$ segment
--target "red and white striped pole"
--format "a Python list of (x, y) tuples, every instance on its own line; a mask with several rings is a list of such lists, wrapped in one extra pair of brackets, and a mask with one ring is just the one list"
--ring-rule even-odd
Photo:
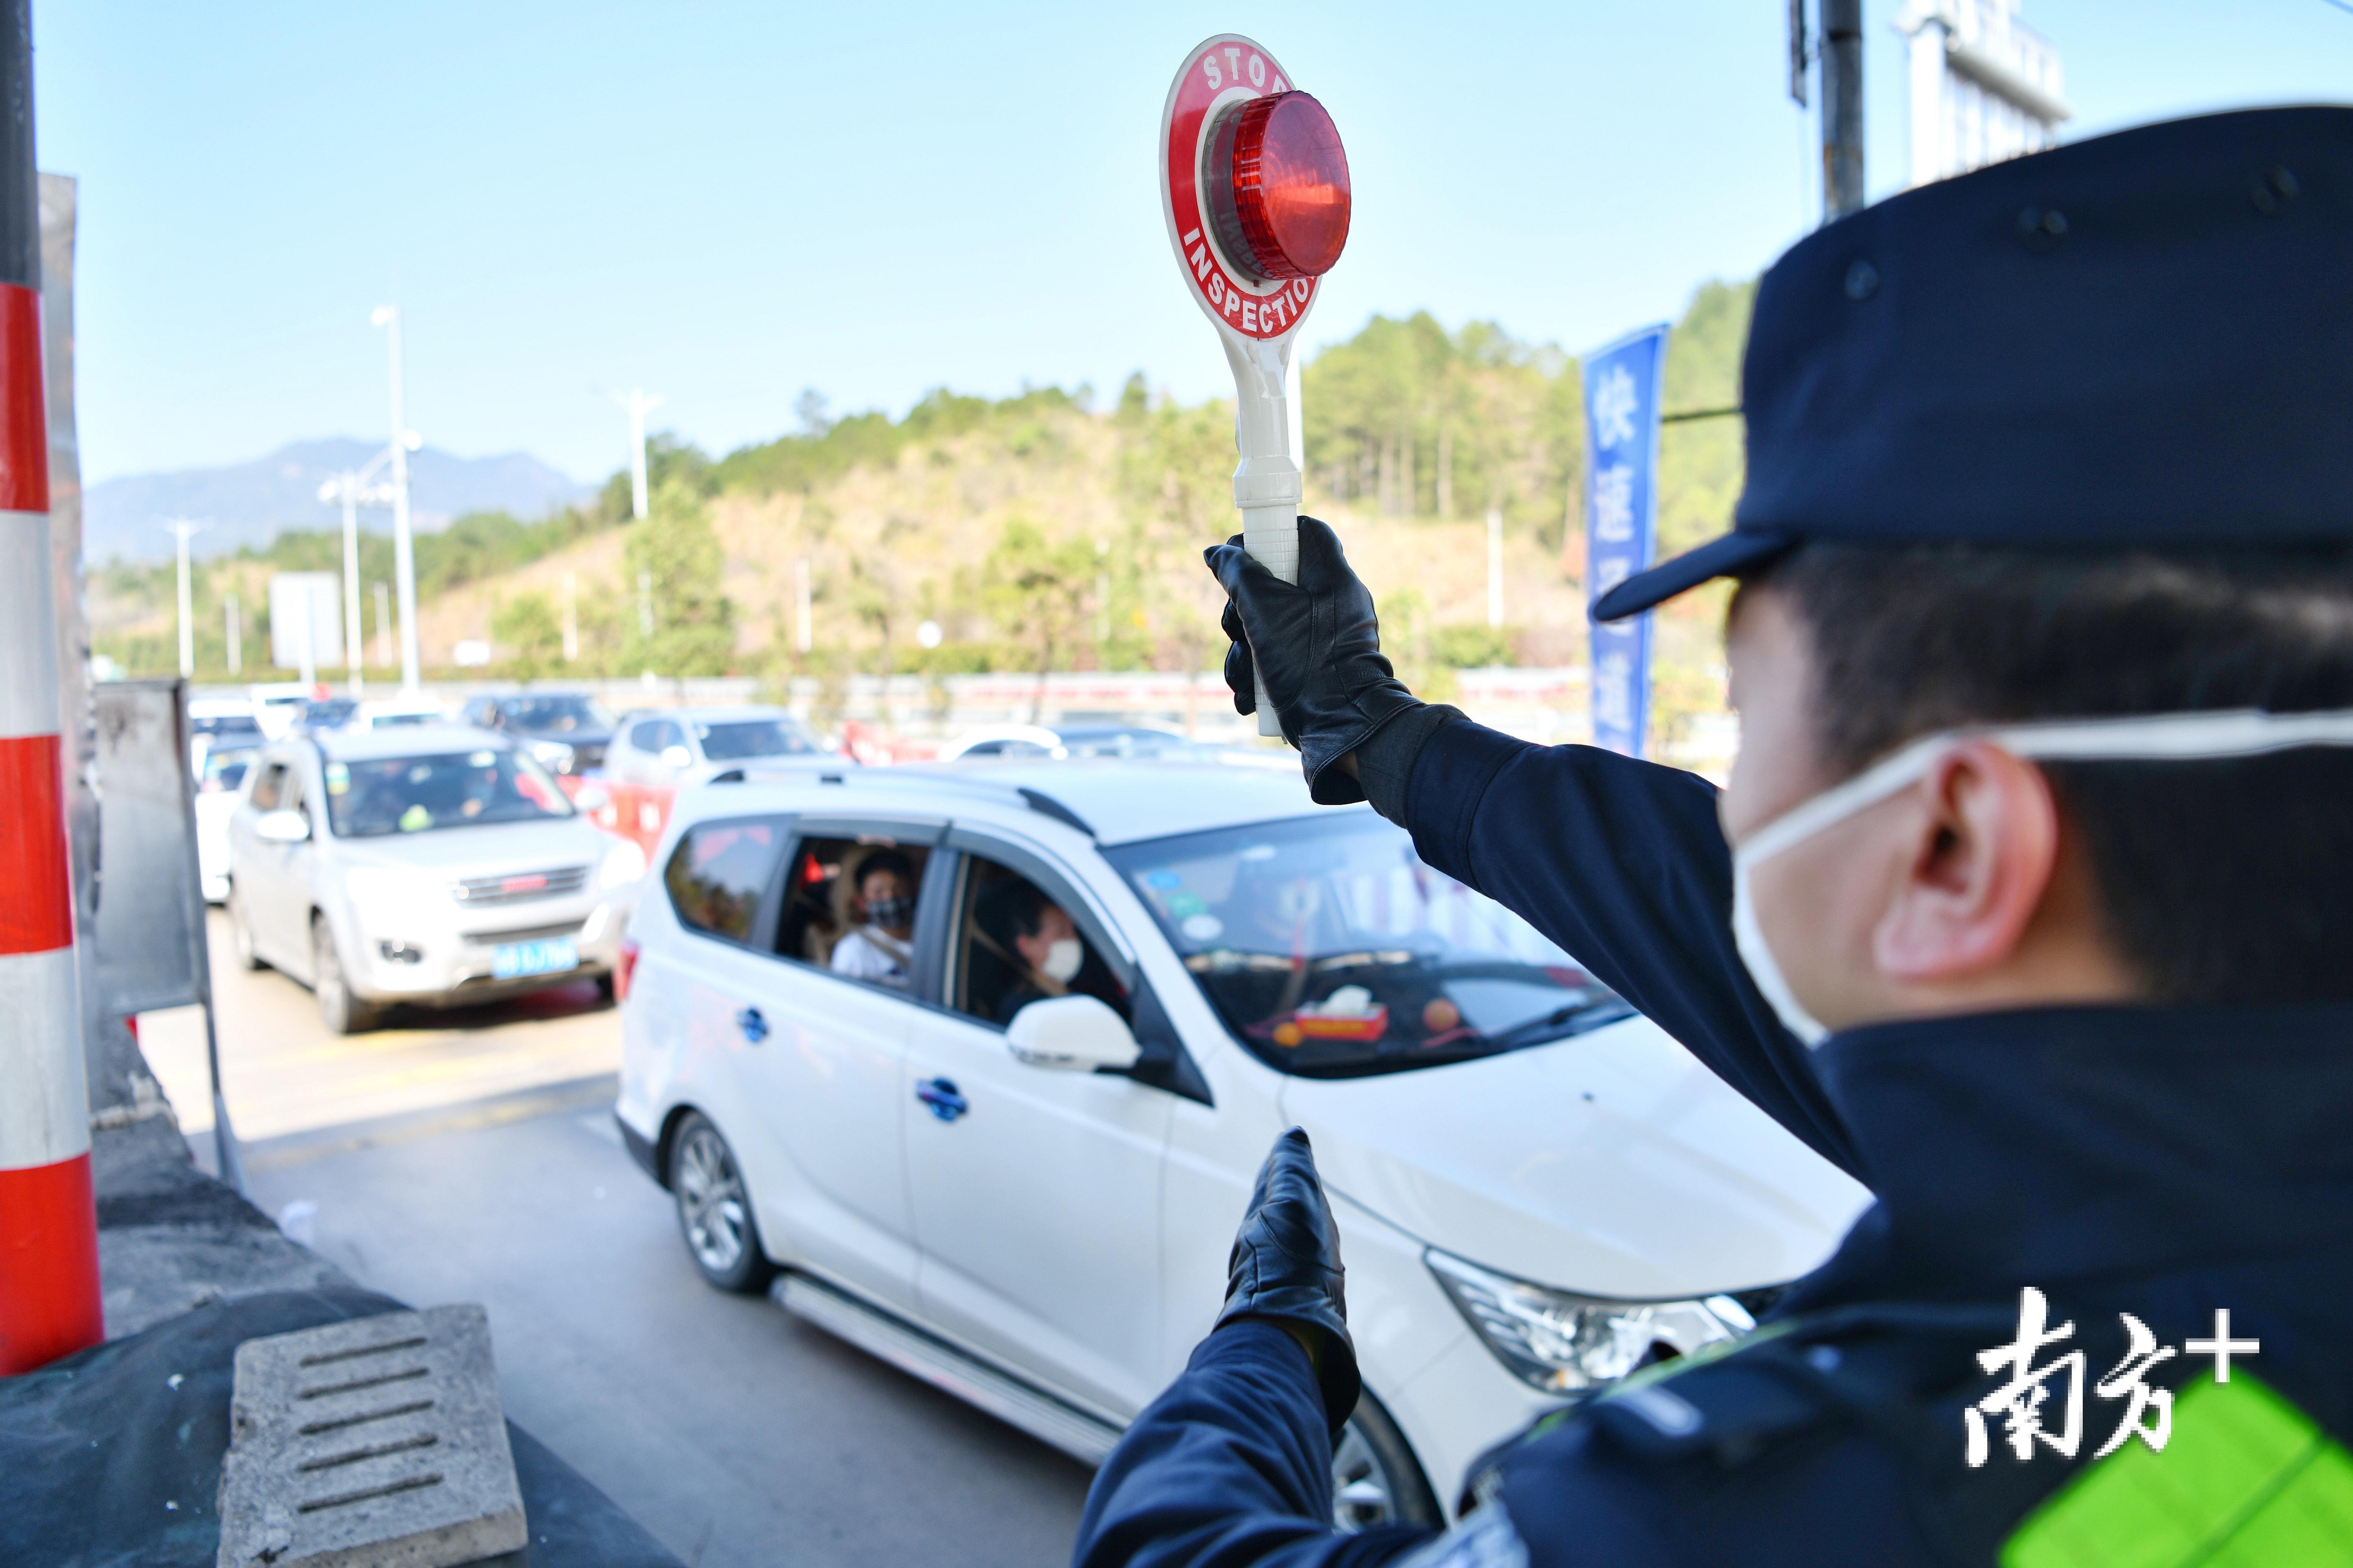
[(33, 1369), (103, 1340), (86, 1081), (64, 808), (40, 324), (37, 195), (33, 124), (29, 0), (0, 0), (0, 1375)]

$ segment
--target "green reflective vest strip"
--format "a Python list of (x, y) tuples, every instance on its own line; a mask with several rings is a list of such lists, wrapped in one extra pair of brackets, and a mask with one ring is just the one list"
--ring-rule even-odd
[(2227, 1384), (2203, 1374), (2177, 1393), (2168, 1446), (2160, 1454), (2137, 1438), (2087, 1468), (2039, 1507), (2003, 1546), (2001, 1568), (2346, 1568), (2353, 1563), (2353, 1458), (2295, 1407), (2246, 1372), (2235, 1368)]

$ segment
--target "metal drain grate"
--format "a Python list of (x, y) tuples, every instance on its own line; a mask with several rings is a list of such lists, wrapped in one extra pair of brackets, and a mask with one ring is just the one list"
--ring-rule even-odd
[(404, 1568), (443, 1568), (522, 1548), (527, 1532), (499, 1397), (485, 1310), (468, 1305), (384, 1315), (245, 1342), (236, 1352), (231, 1434), (220, 1486), (218, 1568), (300, 1568), (305, 1564), (398, 1563)]

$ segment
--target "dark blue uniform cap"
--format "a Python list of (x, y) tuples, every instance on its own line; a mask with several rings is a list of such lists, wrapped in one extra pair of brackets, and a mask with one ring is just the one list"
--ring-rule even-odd
[(1594, 605), (1599, 621), (1630, 616), (1711, 578), (1756, 567), (1810, 538), (1894, 545), (1936, 542), (2080, 548), (2353, 541), (2353, 108), (2301, 108), (2239, 112), (2158, 124), (2073, 144), (1906, 192), (1819, 231), (1788, 250), (1760, 281), (1743, 370), (1748, 471), (1733, 532), (1626, 580)]

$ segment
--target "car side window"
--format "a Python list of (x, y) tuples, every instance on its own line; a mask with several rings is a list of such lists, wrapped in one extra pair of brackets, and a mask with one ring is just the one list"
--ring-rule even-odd
[(1006, 1025), (1030, 1002), (1072, 994), (1094, 995), (1132, 1021), (1132, 1003), (1127, 992), (1055, 893), (1005, 865), (979, 855), (968, 855), (949, 943), (952, 970), (946, 994), (955, 1010), (992, 1024)]
[(267, 765), (255, 780), (248, 799), (254, 809), (266, 812), (277, 809), (287, 768), (283, 762), (273, 762)]
[(868, 834), (854, 837), (806, 837), (796, 846), (783, 891), (776, 945), (777, 954), (824, 968), (838, 974), (907, 991), (913, 989), (914, 907), (931, 851), (925, 845), (903, 843), (882, 835)]
[(730, 820), (697, 824), (685, 832), (664, 869), (664, 882), (680, 920), (690, 928), (740, 943), (751, 941), (760, 907), (781, 858), (789, 835), (786, 824), (771, 820)]

